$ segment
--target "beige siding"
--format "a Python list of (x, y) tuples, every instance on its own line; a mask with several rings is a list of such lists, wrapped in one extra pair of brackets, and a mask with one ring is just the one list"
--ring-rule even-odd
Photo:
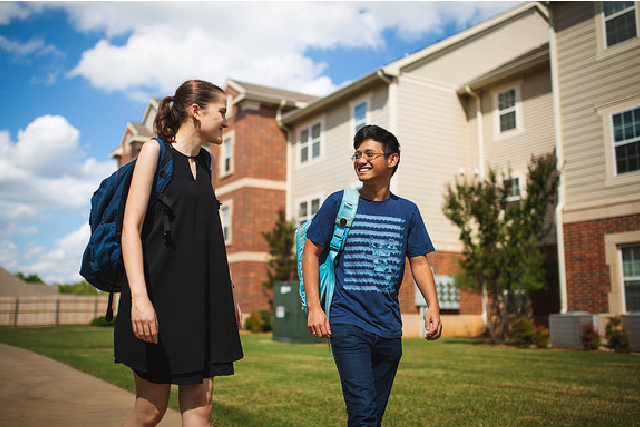
[(413, 77), (418, 76), (423, 79), (436, 82), (444, 82), (457, 87), (479, 75), (496, 68), (507, 61), (548, 42), (548, 25), (545, 18), (535, 9), (529, 9), (525, 14), (514, 20), (508, 21), (494, 27), (485, 32), (467, 39), (443, 53), (430, 56), (419, 62), (405, 68), (403, 72), (409, 74)]
[(603, 49), (602, 24), (598, 3), (569, 2), (554, 4), (554, 13), (558, 47), (558, 66), (562, 125), (561, 130), (564, 143), (564, 152), (566, 164), (564, 171), (566, 196), (566, 210), (569, 220), (578, 220), (584, 215), (603, 207), (638, 201), (640, 192), (640, 173), (619, 177), (615, 176), (612, 160), (613, 150), (611, 140), (610, 118), (612, 113), (640, 105), (640, 79), (637, 71), (640, 67), (640, 43), (637, 39), (607, 50)]
[[(540, 155), (554, 151), (555, 142), (553, 124), (553, 107), (551, 89), (548, 69), (544, 69), (533, 74), (525, 75), (521, 79), (505, 82), (483, 92), (483, 118), (482, 118), (486, 166), (496, 170), (505, 171), (510, 168), (514, 173), (521, 173), (522, 177), (526, 177), (526, 171), (532, 155)], [(520, 95), (517, 119), (519, 123), (517, 129), (500, 134), (498, 126), (496, 96), (502, 89), (515, 87)]]
[[(462, 168), (469, 177), (477, 167), (478, 155), (475, 111), (465, 111), (463, 102), (455, 92), (463, 84), (547, 42), (548, 38), (548, 26), (546, 21), (535, 9), (530, 11), (516, 19), (499, 25), (481, 34), (468, 39), (442, 53), (430, 56), (415, 64), (405, 67), (399, 79), (398, 104), (398, 134), (403, 149), (401, 165), (398, 175), (399, 184), (398, 193), (418, 204), (437, 249), (445, 250), (459, 250), (459, 232), (442, 213), (445, 190), (448, 183), (452, 184)], [(539, 89), (540, 83), (534, 81), (530, 85), (532, 93)], [(530, 152), (523, 156), (528, 159)]]
[(452, 180), (460, 168), (467, 164), (468, 156), (466, 143), (468, 139), (464, 112), (455, 91), (423, 85), (412, 81), (406, 81), (400, 78), (398, 94), (400, 101), (398, 107), (399, 125), (398, 136), (401, 146), (401, 161), (397, 175), (399, 183), (397, 191), (399, 196), (412, 200), (418, 205), (436, 248), (442, 250), (459, 250), (459, 234), (442, 212), (446, 184)]
[[(296, 201), (308, 194), (321, 192), (325, 195), (356, 182), (349, 160), (352, 139), (350, 113), (351, 103), (368, 96), (370, 103), (370, 121), (389, 129), (391, 112), (395, 118), (394, 129), (400, 141), (402, 153), (399, 171), (392, 181), (392, 188), (398, 195), (417, 202), (436, 248), (442, 250), (460, 250), (459, 232), (442, 213), (446, 185), (453, 182), (460, 169), (465, 169), (470, 175), (477, 166), (478, 151), (475, 124), (475, 112), (465, 111), (464, 102), (457, 94), (459, 86), (548, 42), (548, 23), (536, 8), (495, 26), (411, 64), (399, 60), (400, 74), (397, 78), (397, 88), (391, 88), (396, 97), (389, 99), (387, 87), (367, 94), (363, 92), (341, 100), (336, 100), (335, 106), (325, 109), (323, 117), (324, 134), (322, 160), (301, 168), (291, 161), (290, 206), (294, 210)], [(548, 77), (535, 77), (523, 83), (527, 100), (524, 106), (526, 110), (548, 103)], [(544, 131), (536, 126), (536, 120), (532, 119), (530, 131), (534, 138)], [(522, 157), (528, 160), (530, 153), (528, 149)], [(295, 144), (289, 147), (297, 155)], [(521, 144), (528, 144), (525, 137)], [(506, 158), (507, 152), (499, 154)]]

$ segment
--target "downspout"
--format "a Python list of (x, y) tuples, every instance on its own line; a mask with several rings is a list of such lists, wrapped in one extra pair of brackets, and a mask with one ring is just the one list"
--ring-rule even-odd
[(485, 162), (484, 143), (482, 123), (482, 108), (481, 99), (479, 95), (472, 91), (468, 85), (465, 86), (465, 91), (475, 99), (477, 108), (476, 115), (477, 130), (478, 150), (479, 174), (479, 179), (482, 181), (485, 177)]
[(278, 107), (276, 114), (276, 121), (278, 125), (280, 128), (285, 129), (284, 126), (282, 122), (282, 111), (287, 102), (286, 99), (282, 99)]
[[(484, 143), (482, 121), (482, 110), (481, 97), (470, 89), (469, 85), (465, 85), (465, 89), (466, 93), (473, 97), (476, 102), (476, 115), (477, 133), (478, 151), (479, 173), (479, 180), (483, 181), (485, 177), (485, 162)], [(482, 313), (481, 317), (483, 330), (486, 331), (489, 325), (488, 316), (488, 294), (486, 288), (483, 283), (482, 290), (482, 300), (481, 304), (482, 308)]]
[(291, 177), (292, 173), (290, 165), (289, 167), (291, 141), (291, 128), (282, 122), (282, 111), (287, 101), (282, 98), (276, 113), (276, 122), (279, 128), (285, 133), (286, 155), (286, 165), (285, 204), (285, 218), (289, 218), (291, 215)]
[[(388, 85), (389, 122), (389, 131), (398, 136), (398, 125), (397, 120), (398, 98), (397, 94), (398, 88), (398, 81), (397, 76), (386, 73), (380, 68), (377, 72), (378, 77)], [(391, 192), (398, 194), (400, 191), (400, 178), (396, 172), (391, 182)]]
[(567, 295), (564, 232), (563, 223), (563, 215), (565, 204), (564, 177), (562, 172), (564, 164), (563, 136), (561, 130), (559, 85), (557, 55), (557, 44), (553, 20), (553, 12), (551, 7), (549, 7), (549, 45), (551, 78), (554, 112), (554, 124), (555, 148), (557, 161), (556, 166), (559, 175), (558, 192), (558, 202), (555, 211), (557, 252), (558, 260), (560, 313), (564, 314), (568, 312)]

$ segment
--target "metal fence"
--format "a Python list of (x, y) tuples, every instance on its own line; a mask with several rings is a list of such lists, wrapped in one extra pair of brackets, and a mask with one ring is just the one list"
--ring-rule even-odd
[[(57, 296), (35, 297), (0, 297), (0, 326), (21, 326), (54, 325), (89, 324), (95, 318), (105, 315), (108, 302), (108, 296), (84, 296), (61, 295)], [(118, 298), (114, 298), (114, 315), (117, 311), (117, 302)]]

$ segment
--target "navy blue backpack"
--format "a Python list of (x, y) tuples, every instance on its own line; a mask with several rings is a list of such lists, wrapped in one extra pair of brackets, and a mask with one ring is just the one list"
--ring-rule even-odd
[[(120, 168), (109, 177), (102, 181), (99, 187), (92, 196), (89, 223), (91, 231), (90, 239), (84, 252), (80, 273), (90, 284), (100, 290), (109, 292), (109, 299), (106, 316), (106, 320), (111, 320), (113, 316), (112, 304), (114, 292), (120, 292), (127, 284), (122, 256), (121, 240), (124, 210), (127, 197), (135, 164), (134, 160)], [(171, 241), (171, 223), (173, 219), (172, 202), (163, 194), (173, 176), (173, 159), (170, 152), (173, 148), (160, 139), (156, 138), (161, 148), (153, 184), (153, 193), (150, 197), (147, 212), (154, 207), (156, 202), (162, 203), (163, 209), (164, 241)], [(209, 170), (211, 159), (209, 153), (205, 151), (204, 158)]]

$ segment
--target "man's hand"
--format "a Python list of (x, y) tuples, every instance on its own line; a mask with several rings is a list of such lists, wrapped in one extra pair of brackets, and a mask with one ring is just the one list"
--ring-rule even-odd
[(425, 315), (425, 320), (426, 334), (425, 338), (428, 340), (434, 340), (438, 339), (441, 335), (442, 325), (440, 317), (439, 312), (433, 313), (428, 309)]
[(308, 327), (311, 334), (317, 337), (326, 338), (331, 338), (331, 331), (328, 317), (325, 314), (321, 308), (317, 308), (313, 309), (310, 308), (308, 318)]

